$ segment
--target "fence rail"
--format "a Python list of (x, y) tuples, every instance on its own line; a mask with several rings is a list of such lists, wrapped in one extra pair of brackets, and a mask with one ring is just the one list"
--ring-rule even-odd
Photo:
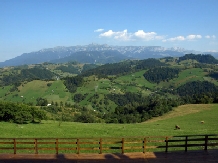
[(85, 153), (100, 153), (98, 154), (107, 153), (117, 153), (140, 152), (159, 151), (165, 151), (165, 152), (178, 150), (182, 150), (186, 151), (196, 149), (200, 149), (207, 150), (208, 148), (213, 149), (217, 149), (218, 145), (218, 135), (190, 135), (186, 136), (154, 136), (140, 137), (106, 138), (0, 138), (0, 153), (15, 153), (13, 154), (22, 153), (36, 153), (34, 154), (50, 152), (58, 154), (59, 153), (78, 153), (76, 154)]

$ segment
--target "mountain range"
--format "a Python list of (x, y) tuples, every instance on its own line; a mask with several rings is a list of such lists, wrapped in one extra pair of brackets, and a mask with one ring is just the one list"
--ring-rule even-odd
[[(0, 67), (10, 66), (14, 66), (34, 64), (38, 64), (46, 62), (53, 63), (60, 63), (74, 61), (82, 63), (102, 64), (109, 63), (114, 63), (129, 59), (138, 59), (138, 60), (150, 58), (176, 57), (179, 57), (189, 53), (198, 54), (208, 54), (208, 53), (191, 50), (186, 50), (182, 48), (176, 47), (170, 48), (166, 48), (159, 46), (110, 46), (106, 44), (98, 45), (100, 44), (89, 44), (89, 45), (80, 46), (82, 45), (66, 47), (62, 46), (59, 46), (52, 48), (43, 49), (35, 52), (25, 53), (21, 55), (11, 59), (7, 60), (4, 62), (0, 62)], [(218, 53), (209, 53), (216, 58), (218, 57)]]

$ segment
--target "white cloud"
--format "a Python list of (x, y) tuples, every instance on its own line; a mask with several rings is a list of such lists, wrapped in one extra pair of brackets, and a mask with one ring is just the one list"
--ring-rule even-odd
[(217, 37), (215, 35), (211, 35), (210, 37), (210, 35), (206, 35), (205, 38), (210, 39), (210, 38), (215, 39)]
[(162, 40), (163, 42), (172, 41), (170, 42), (178, 41), (193, 40), (200, 39), (203, 37), (200, 35), (189, 35), (185, 37), (183, 36), (179, 36), (175, 37)]
[(133, 33), (128, 33), (127, 29), (126, 29), (122, 31), (113, 32), (115, 31), (109, 30), (106, 32), (100, 34), (99, 37), (111, 37), (117, 40), (128, 41), (133, 41), (137, 39), (141, 39), (146, 41), (153, 40), (160, 40), (164, 38), (163, 36), (158, 36), (157, 33), (153, 32), (145, 32), (142, 30), (138, 30), (137, 32)]
[(103, 29), (96, 29), (98, 30), (94, 30), (94, 32), (101, 32), (105, 30)]
[(144, 32), (143, 30), (139, 30), (132, 35), (135, 36), (135, 37), (138, 38), (148, 41), (151, 40), (160, 40), (164, 39), (164, 36), (160, 36), (156, 34), (158, 33), (154, 32)]
[(218, 52), (215, 50), (209, 50), (206, 52)]
[(131, 40), (131, 33), (128, 33), (126, 29), (122, 31), (115, 32), (111, 30), (108, 31), (100, 34), (99, 37), (112, 37), (117, 40), (119, 40), (126, 41)]
[[(162, 40), (162, 42), (168, 42), (185, 41), (195, 41), (203, 38), (202, 35), (197, 34), (197, 35), (192, 34), (185, 36), (180, 35), (175, 37), (167, 38), (167, 35), (159, 35), (155, 32), (146, 32), (143, 30), (139, 30), (135, 32), (128, 32), (126, 28), (125, 30), (121, 31), (117, 31), (109, 30), (105, 32), (100, 33), (99, 36), (101, 38), (109, 38), (122, 41), (145, 41), (158, 40)], [(207, 35), (203, 37), (208, 39), (212, 38), (214, 39), (217, 37), (214, 35)], [(99, 30), (94, 30), (96, 31), (100, 31), (104, 29), (97, 29)]]
[(115, 34), (114, 38), (118, 40), (121, 40), (126, 41), (131, 40), (131, 34), (126, 31), (128, 30), (123, 30), (125, 31), (115, 32)]
[(98, 36), (103, 37), (109, 37), (113, 36), (115, 32), (114, 32), (111, 30), (108, 31), (104, 33), (102, 33)]
[(185, 39), (190, 40), (201, 39), (203, 37), (200, 35), (189, 35), (185, 37), (187, 38)]
[(184, 41), (185, 39), (185, 37), (183, 36), (178, 36), (176, 37), (175, 37), (167, 39), (161, 40), (164, 42), (169, 41), (173, 41), (171, 42), (176, 41)]

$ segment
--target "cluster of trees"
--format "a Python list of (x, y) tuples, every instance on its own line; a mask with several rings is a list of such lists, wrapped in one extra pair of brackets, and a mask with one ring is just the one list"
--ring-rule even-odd
[(169, 81), (171, 79), (178, 77), (178, 75), (180, 71), (181, 70), (173, 68), (165, 67), (161, 67), (159, 68), (154, 68), (150, 69), (143, 74), (144, 78), (150, 82), (155, 83), (160, 83), (162, 81)]
[(195, 104), (200, 103), (217, 103), (218, 101), (218, 87), (212, 83), (207, 81), (191, 81), (193, 82), (189, 82), (177, 88), (174, 93), (176, 93), (180, 95), (184, 102), (185, 103), (191, 103)]
[(41, 120), (46, 119), (46, 113), (42, 110), (36, 107), (26, 105), (19, 103), (6, 102), (0, 101), (0, 121), (2, 121), (13, 122), (23, 124), (21, 123), (37, 122), (35, 121), (41, 122)]
[(121, 63), (106, 64), (98, 67), (94, 69), (88, 70), (83, 73), (84, 76), (89, 76), (94, 75), (99, 76), (106, 75), (104, 76), (111, 75), (125, 74), (131, 71), (131, 64), (128, 62), (119, 62)]
[(62, 70), (60, 71), (65, 72), (73, 74), (78, 74), (81, 72), (77, 69), (79, 68), (76, 68), (70, 64), (69, 64), (66, 66), (62, 65), (57, 67), (56, 70)]
[(145, 121), (153, 117), (161, 116), (162, 115), (172, 110), (172, 107), (178, 106), (180, 101), (179, 99), (163, 98), (156, 96), (152, 97), (143, 98), (140, 100), (144, 102), (133, 101), (135, 100), (133, 99), (128, 99), (132, 101), (131, 102), (125, 105), (116, 107), (115, 111), (114, 112), (110, 112), (104, 115), (103, 117), (106, 123), (137, 123)]
[(212, 72), (207, 76), (209, 76), (217, 80), (218, 80), (218, 72)]
[(159, 60), (151, 58), (147, 59), (138, 61), (135, 67), (136, 70), (141, 70), (153, 68), (157, 67), (166, 66), (166, 64), (159, 61)]
[(79, 76), (71, 77), (66, 77), (64, 81), (64, 83), (66, 87), (69, 91), (69, 92), (74, 93), (76, 92), (77, 88), (78, 87), (83, 85), (84, 81), (83, 77), (78, 75)]
[(98, 65), (94, 64), (84, 64), (81, 72), (83, 73), (89, 70), (94, 69), (98, 67)]
[(20, 85), (23, 81), (42, 80), (52, 80), (54, 76), (54, 73), (46, 69), (42, 68), (34, 67), (36, 68), (25, 69), (21, 69), (20, 73), (11, 74), (7, 75), (4, 75), (1, 80), (1, 84), (4, 85), (13, 85), (17, 83), (19, 83), (16, 85)]
[(84, 95), (80, 93), (76, 93), (78, 94), (75, 94), (73, 99), (74, 99), (75, 102), (79, 102), (85, 99), (87, 95), (88, 94), (84, 94)]
[(215, 59), (212, 55), (206, 54), (197, 54), (199, 55), (193, 54), (186, 54), (185, 56), (179, 57), (178, 63), (179, 62), (190, 59), (195, 60), (201, 63), (216, 64), (218, 64), (218, 60)]
[(106, 97), (115, 103), (116, 105), (121, 106), (125, 106), (125, 105), (137, 102), (142, 103), (144, 99), (143, 98), (141, 94), (131, 93), (132, 92), (127, 92), (124, 94), (108, 94)]
[(40, 97), (36, 99), (36, 106), (47, 106), (48, 102), (49, 101), (45, 98)]
[(129, 74), (133, 72), (150, 68), (158, 67), (162, 66), (166, 66), (166, 64), (159, 61), (160, 60), (154, 59), (144, 59), (146, 60), (136, 61), (129, 60), (122, 62), (110, 64), (106, 64), (98, 67), (94, 69), (89, 70), (83, 73), (83, 76), (88, 76), (92, 75), (101, 76), (105, 76), (103, 77), (110, 75), (122, 75)]

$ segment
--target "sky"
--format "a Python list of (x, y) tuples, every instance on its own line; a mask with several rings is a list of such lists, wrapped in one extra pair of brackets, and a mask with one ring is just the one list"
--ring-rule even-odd
[(87, 45), (92, 43), (122, 46), (160, 46), (168, 48), (173, 47), (180, 47), (189, 50), (195, 50), (205, 52), (218, 52), (218, 0), (0, 0), (0, 62), (13, 58), (22, 54), (40, 50), (46, 48), (52, 48), (58, 46), (66, 46)]

